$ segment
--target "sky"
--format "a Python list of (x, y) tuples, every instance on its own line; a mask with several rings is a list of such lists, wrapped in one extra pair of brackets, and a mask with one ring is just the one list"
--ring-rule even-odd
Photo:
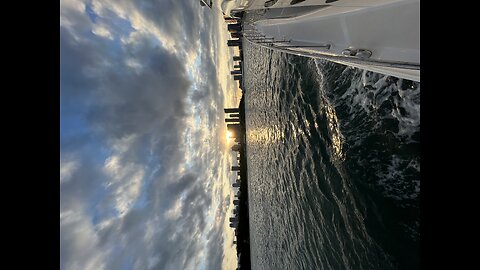
[(226, 46), (228, 33), (217, 3), (213, 10), (200, 6), (198, 1), (159, 0), (155, 1), (135, 0), (60, 0), (60, 264), (62, 269), (235, 269), (237, 263), (232, 231), (228, 226), (228, 219), (232, 210), (233, 191), (231, 185), (234, 178), (229, 168), (235, 161), (229, 148), (233, 143), (226, 138), (223, 107), (238, 106), (240, 92), (228, 73), (233, 66), (231, 58), (235, 52)]

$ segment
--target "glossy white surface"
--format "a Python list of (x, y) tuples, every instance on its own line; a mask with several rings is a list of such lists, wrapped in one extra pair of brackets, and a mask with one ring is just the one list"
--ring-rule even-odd
[[(255, 22), (254, 26), (257, 31), (269, 37), (273, 37), (277, 40), (290, 40), (291, 44), (317, 43), (322, 44), (327, 43), (331, 45), (329, 49), (323, 48), (314, 48), (310, 49), (326, 54), (341, 55), (343, 50), (350, 48), (366, 49), (372, 52), (370, 59), (378, 61), (384, 61), (405, 62), (420, 65), (420, 0), (392, 0), (380, 1), (364, 0), (360, 1), (348, 0), (340, 0), (329, 4), (330, 6), (294, 17), (275, 19), (266, 19)], [(393, 72), (397, 76), (413, 80), (420, 81), (419, 71), (407, 70), (404, 75), (399, 68), (386, 68), (378, 66), (365, 69), (392, 75)], [(308, 0), (293, 6), (319, 4), (325, 4), (325, 0)], [(263, 8), (264, 1), (255, 1), (250, 3), (249, 9)], [(279, 0), (272, 8), (284, 6), (290, 6), (290, 0)]]

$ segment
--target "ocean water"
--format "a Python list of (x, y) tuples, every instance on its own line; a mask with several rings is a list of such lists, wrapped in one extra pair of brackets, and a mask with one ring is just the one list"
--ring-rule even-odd
[(420, 83), (400, 79), (324, 61), (280, 53), (244, 42), (244, 48), (247, 149), (251, 255), (252, 269), (419, 269), (420, 205)]

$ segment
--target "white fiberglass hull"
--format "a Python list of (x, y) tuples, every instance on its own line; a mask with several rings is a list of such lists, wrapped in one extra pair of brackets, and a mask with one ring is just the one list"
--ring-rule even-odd
[[(341, 58), (332, 61), (385, 74), (416, 81), (420, 81), (420, 0), (340, 0), (336, 1), (326, 0), (307, 0), (291, 6), (291, 0), (280, 0), (268, 8), (264, 8), (265, 1), (251, 1), (246, 9), (255, 12), (264, 12), (266, 19), (256, 21), (251, 27), (255, 32), (277, 41), (285, 41), (285, 43), (277, 42), (274, 46), (286, 48), (292, 51), (298, 51)], [(354, 54), (359, 50), (368, 52), (368, 54)]]

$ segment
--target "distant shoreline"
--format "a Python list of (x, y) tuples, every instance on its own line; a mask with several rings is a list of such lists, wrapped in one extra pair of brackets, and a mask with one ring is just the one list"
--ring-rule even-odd
[[(250, 241), (249, 218), (248, 189), (248, 183), (247, 162), (246, 139), (244, 135), (244, 141), (243, 141), (239, 152), (240, 156), (240, 179), (239, 198), (238, 223), (236, 239), (237, 247), (237, 257), (242, 269), (251, 269), (250, 252)], [(245, 134), (245, 106), (244, 97), (243, 94), (239, 105), (240, 113), (240, 123), (242, 127), (243, 134)]]
[(237, 166), (232, 166), (232, 171), (237, 173), (236, 181), (232, 185), (233, 188), (239, 188), (233, 201), (234, 206), (233, 215), (230, 219), (230, 227), (234, 230), (235, 236), (234, 244), (236, 244), (238, 264), (238, 269), (251, 269), (250, 235), (249, 224), (248, 184), (246, 139), (244, 82), (244, 72), (242, 42), (242, 36), (243, 24), (240, 18), (224, 17), (227, 22), (233, 22), (227, 25), (227, 29), (233, 39), (228, 40), (227, 45), (230, 47), (238, 47), (239, 51), (239, 55), (233, 57), (233, 62), (238, 61), (231, 73), (234, 80), (239, 82), (239, 87), (242, 93), (238, 108), (225, 108), (227, 127), (235, 139), (236, 144), (232, 147), (232, 151), (238, 152), (237, 157)]

